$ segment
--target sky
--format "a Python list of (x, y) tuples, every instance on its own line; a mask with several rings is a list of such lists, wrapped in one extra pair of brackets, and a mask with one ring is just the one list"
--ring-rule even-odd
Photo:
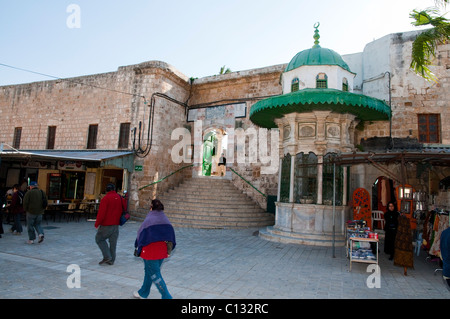
[(333, 50), (342, 55), (363, 51), (365, 44), (392, 33), (419, 30), (411, 24), (410, 12), (414, 9), (424, 9), (435, 5), (435, 0), (276, 0), (121, 0), (0, 0), (0, 85), (6, 85), (49, 80), (53, 78), (16, 69), (23, 69), (59, 78), (63, 78), (117, 71), (118, 67), (156, 60), (163, 61), (173, 66), (188, 77), (199, 78), (218, 74), (223, 65), (235, 72), (287, 63), (299, 52), (313, 46), (314, 23), (319, 22), (320, 45)]

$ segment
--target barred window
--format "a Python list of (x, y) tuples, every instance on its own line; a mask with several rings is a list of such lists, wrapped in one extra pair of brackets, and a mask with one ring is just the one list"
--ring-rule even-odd
[(324, 73), (319, 73), (316, 78), (316, 88), (327, 88), (327, 75)]
[(347, 78), (343, 78), (342, 87), (342, 91), (344, 91), (348, 92), (348, 82)]
[(294, 202), (299, 203), (305, 204), (309, 204), (316, 203), (317, 199), (317, 161), (318, 163), (317, 155), (310, 151), (308, 154), (301, 152), (296, 155), (296, 158), (294, 172)]
[(294, 78), (291, 83), (291, 92), (294, 92), (299, 90), (299, 80), (298, 78)]
[(20, 147), (20, 143), (21, 137), (22, 127), (17, 127), (14, 129), (13, 146), (15, 149), (19, 149)]

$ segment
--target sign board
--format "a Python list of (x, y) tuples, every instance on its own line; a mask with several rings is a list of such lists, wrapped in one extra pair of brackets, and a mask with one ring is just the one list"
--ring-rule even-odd
[(135, 171), (142, 171), (143, 170), (143, 166), (141, 165), (135, 165)]

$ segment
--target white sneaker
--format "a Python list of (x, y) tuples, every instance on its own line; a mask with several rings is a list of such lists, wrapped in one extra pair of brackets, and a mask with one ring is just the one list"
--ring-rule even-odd
[(134, 291), (133, 294), (134, 297), (140, 299), (147, 299), (145, 298), (144, 298), (141, 296), (140, 295), (137, 291)]
[(33, 244), (34, 242), (34, 240), (29, 240), (28, 239), (27, 244)]

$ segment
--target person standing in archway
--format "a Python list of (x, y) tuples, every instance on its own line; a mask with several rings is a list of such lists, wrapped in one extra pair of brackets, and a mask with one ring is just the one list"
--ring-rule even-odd
[(221, 175), (222, 176), (224, 176), (226, 173), (226, 156), (225, 158), (224, 153), (222, 153), (218, 164)]
[(398, 221), (399, 213), (396, 208), (395, 202), (389, 202), (387, 210), (384, 215), (385, 221), (385, 235), (384, 252), (389, 255), (390, 255), (389, 260), (393, 260), (394, 256), (395, 248), (395, 240), (397, 232), (398, 225)]

